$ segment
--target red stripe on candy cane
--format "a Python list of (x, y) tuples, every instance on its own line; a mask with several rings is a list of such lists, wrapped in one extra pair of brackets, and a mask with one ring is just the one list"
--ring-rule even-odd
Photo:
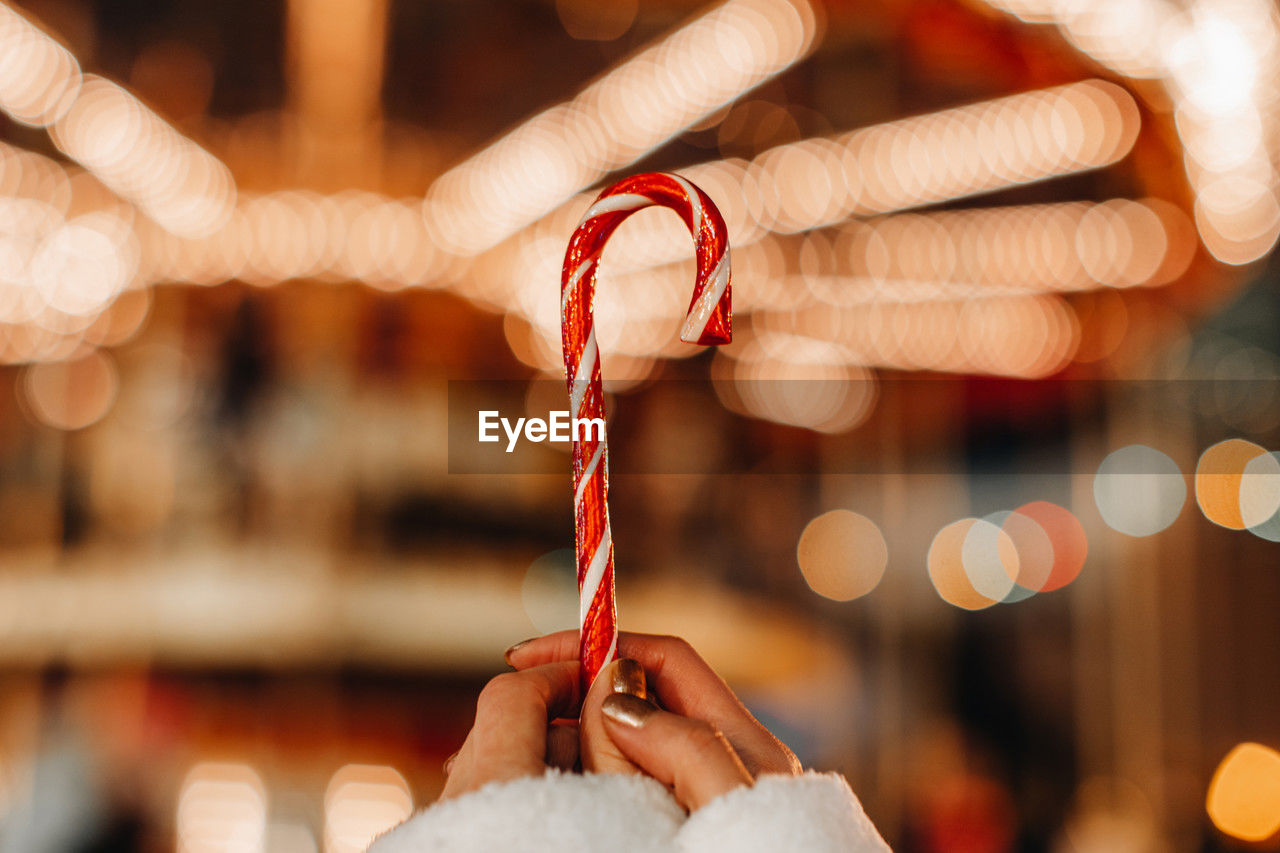
[[(573, 418), (605, 418), (598, 348), (594, 332), (594, 304), (598, 259), (606, 241), (623, 220), (638, 210), (655, 205), (669, 207), (681, 217), (695, 240), (697, 271), (691, 302), (681, 332), (681, 340), (702, 345), (726, 344), (731, 338), (730, 265), (726, 225), (714, 204), (702, 190), (675, 174), (647, 173), (627, 178), (606, 189), (593, 203), (569, 241), (562, 273), (562, 337), (567, 381)], [(608, 455), (604, 431), (586, 430), (582, 441), (573, 440), (572, 455), (577, 573), (580, 596), (580, 655), (584, 693), (602, 667), (614, 658), (617, 638), (613, 550), (608, 511)]]

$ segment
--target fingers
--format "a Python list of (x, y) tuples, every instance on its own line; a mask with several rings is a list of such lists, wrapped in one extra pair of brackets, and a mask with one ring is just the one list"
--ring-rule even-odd
[(579, 729), (576, 724), (566, 721), (557, 721), (548, 726), (545, 761), (548, 767), (555, 767), (564, 771), (572, 771), (577, 767), (579, 760)]
[(626, 694), (611, 694), (601, 703), (601, 716), (607, 733), (623, 754), (643, 770), (671, 788), (678, 802), (692, 812), (719, 796), (735, 788), (752, 784), (752, 778), (724, 735), (710, 724), (661, 710), (642, 700)]
[[(756, 775), (767, 772), (796, 775), (802, 770), (793, 753), (754, 718), (729, 687), (685, 640), (677, 637), (640, 634), (625, 632), (619, 635), (618, 655), (639, 661), (647, 674), (649, 686), (664, 708), (683, 716), (710, 721), (727, 736), (750, 771)], [(577, 631), (563, 631), (526, 641), (508, 650), (507, 661), (518, 670), (558, 660), (576, 660), (578, 653)]]
[[(619, 635), (618, 657), (636, 659), (644, 668), (656, 693), (661, 696), (664, 706), (678, 714), (695, 716), (710, 711), (734, 712), (745, 710), (727, 685), (684, 639), (676, 637), (623, 632)], [(578, 655), (578, 633), (572, 630), (559, 632), (525, 641), (507, 650), (507, 661), (518, 670), (555, 661), (576, 660)]]
[(624, 693), (645, 701), (648, 697), (645, 673), (639, 663), (630, 659), (620, 659), (612, 662), (602, 670), (590, 689), (584, 702), (580, 723), (582, 768), (587, 771), (602, 773), (638, 773), (640, 769), (624, 755), (605, 731), (604, 721), (599, 711), (603, 702), (613, 693)]
[(556, 718), (576, 716), (578, 705), (578, 663), (570, 661), (541, 665), (521, 672), (500, 674), (486, 685), (479, 697), (474, 725), (450, 769), (441, 798), (456, 796), (493, 781), (501, 781), (542, 773), (548, 750), (548, 723)]
[(507, 663), (517, 669), (553, 662), (578, 659), (579, 632), (575, 630), (566, 630), (524, 640), (508, 648), (503, 655)]

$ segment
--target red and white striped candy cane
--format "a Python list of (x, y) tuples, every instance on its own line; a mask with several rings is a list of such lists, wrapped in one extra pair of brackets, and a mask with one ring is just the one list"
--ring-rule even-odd
[[(695, 240), (697, 271), (693, 294), (680, 339), (702, 345), (726, 344), (731, 338), (730, 264), (726, 225), (713, 203), (703, 191), (675, 174), (647, 173), (626, 178), (605, 190), (593, 203), (569, 241), (562, 273), (562, 338), (572, 418), (605, 418), (598, 348), (594, 330), (594, 303), (597, 265), (605, 242), (623, 220), (638, 210), (655, 204), (671, 208), (682, 218)], [(584, 692), (601, 668), (614, 658), (617, 638), (613, 551), (608, 512), (608, 461), (604, 430), (586, 430), (572, 442), (572, 451), (577, 575), (580, 595), (580, 655)]]

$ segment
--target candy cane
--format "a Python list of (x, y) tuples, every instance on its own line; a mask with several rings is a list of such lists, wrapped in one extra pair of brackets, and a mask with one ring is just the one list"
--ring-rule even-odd
[[(605, 190), (590, 207), (568, 243), (562, 274), (562, 339), (571, 410), (575, 419), (604, 419), (605, 412), (598, 351), (594, 329), (594, 303), (597, 265), (605, 242), (622, 221), (636, 211), (655, 204), (671, 208), (682, 218), (695, 240), (697, 271), (693, 294), (680, 337), (686, 342), (708, 345), (727, 343), (731, 338), (730, 265), (726, 226), (711, 199), (701, 190), (675, 174), (647, 173), (624, 179)], [(574, 493), (576, 558), (580, 601), (580, 654), (584, 692), (600, 670), (615, 657), (617, 638), (613, 551), (608, 512), (608, 462), (604, 429), (574, 431), (572, 446), (572, 478)]]

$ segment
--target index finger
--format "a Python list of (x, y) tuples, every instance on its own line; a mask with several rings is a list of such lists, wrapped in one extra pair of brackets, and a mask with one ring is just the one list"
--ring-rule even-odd
[(531, 665), (516, 673), (505, 673), (490, 680), (480, 694), (473, 729), (484, 732), (492, 728), (511, 727), (513, 713), (520, 718), (529, 718), (531, 731), (536, 720), (544, 730), (549, 721), (559, 718), (576, 716), (580, 703), (580, 686), (578, 682), (578, 665), (576, 660), (563, 660)]
[(545, 769), (548, 724), (556, 718), (576, 715), (580, 703), (577, 661), (562, 661), (532, 667), (524, 671), (499, 675), (485, 686), (478, 699), (473, 727), (455, 759), (441, 798), (455, 796), (492, 781), (502, 781), (541, 773)]

